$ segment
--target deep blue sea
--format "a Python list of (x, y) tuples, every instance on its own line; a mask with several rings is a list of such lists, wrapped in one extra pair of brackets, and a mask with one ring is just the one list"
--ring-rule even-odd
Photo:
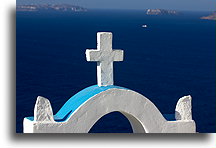
[[(183, 12), (179, 15), (175, 16), (146, 16), (144, 11), (138, 10), (90, 10), (87, 12), (79, 12), (75, 13), (63, 12), (17, 12), (16, 17), (16, 132), (22, 132), (22, 128), (23, 117), (32, 116), (35, 103), (37, 96), (44, 96), (50, 100), (54, 114), (58, 111), (69, 98), (81, 90), (97, 83), (96, 76), (96, 63), (92, 62), (87, 62), (85, 58), (85, 49), (96, 49), (96, 33), (100, 31), (108, 31), (113, 33), (113, 49), (124, 49), (124, 62), (114, 62), (114, 81), (115, 85), (126, 87), (136, 91), (142, 94), (151, 100), (159, 109), (163, 113), (174, 113), (175, 106), (179, 98), (185, 95), (191, 95), (193, 99), (192, 104), (193, 117), (197, 126), (197, 132), (216, 132), (216, 98), (215, 59), (216, 55), (215, 51), (215, 21), (205, 20), (198, 19), (202, 16), (208, 15), (210, 12)], [(107, 115), (99, 120), (90, 132), (132, 132), (129, 122), (122, 114), (115, 112)], [(142, 28), (142, 24), (147, 24), (148, 28)]]

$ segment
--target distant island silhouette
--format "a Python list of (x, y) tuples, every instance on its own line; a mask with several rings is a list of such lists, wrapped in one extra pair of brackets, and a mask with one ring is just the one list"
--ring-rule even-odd
[(161, 9), (147, 9), (146, 12), (147, 15), (175, 15), (179, 14), (179, 12), (175, 10), (171, 10)]
[(17, 5), (16, 10), (17, 11), (39, 11), (43, 10), (42, 11), (46, 10), (57, 11), (74, 11), (72, 12), (77, 11), (75, 12), (83, 11), (87, 11), (87, 9), (82, 7), (68, 4), (47, 4), (39, 5), (32, 4), (28, 5)]
[(200, 19), (211, 20), (216, 20), (216, 11), (213, 12), (213, 13), (207, 16), (200, 17), (202, 18)]

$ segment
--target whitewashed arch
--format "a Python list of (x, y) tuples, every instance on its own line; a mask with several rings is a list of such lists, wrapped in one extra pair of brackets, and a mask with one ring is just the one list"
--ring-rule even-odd
[[(69, 116), (65, 121), (59, 122), (54, 121), (52, 116), (48, 118), (46, 117), (51, 115), (50, 113), (46, 114), (46, 113), (41, 114), (41, 110), (39, 114), (44, 117), (45, 120), (42, 119), (37, 121), (36, 118), (32, 121), (27, 118), (24, 119), (24, 132), (43, 133), (88, 133), (92, 127), (100, 118), (109, 113), (116, 111), (120, 112), (127, 117), (132, 127), (134, 133), (177, 133), (181, 132), (186, 133), (191, 133), (195, 132), (195, 122), (191, 119), (188, 120), (188, 118), (183, 120), (180, 119), (175, 121), (167, 121), (160, 112), (154, 104), (148, 99), (142, 95), (134, 91), (128, 89), (114, 88), (109, 89), (101, 92), (94, 95), (84, 102), (74, 111)], [(38, 117), (37, 113), (35, 112), (34, 118)], [(47, 108), (51, 108), (49, 104)], [(45, 107), (45, 112), (48, 109)], [(178, 115), (182, 113), (178, 113)]]
[[(131, 124), (132, 128), (134, 132), (146, 132), (144, 131), (151, 132), (156, 131), (157, 127), (157, 125), (161, 125), (165, 123), (166, 120), (163, 117), (154, 105), (148, 99), (141, 95), (135, 92), (130, 90), (118, 89), (110, 89), (94, 96), (79, 107), (69, 120), (68, 122), (70, 122), (73, 124), (75, 128), (70, 130), (73, 131), (78, 132), (87, 133), (91, 128), (100, 118), (109, 113), (116, 111), (118, 111), (125, 115), (128, 119)], [(80, 119), (76, 121), (78, 122), (72, 122), (77, 119)]]
[(148, 99), (142, 95), (134, 91), (122, 87), (114, 86), (113, 77), (113, 62), (118, 61), (123, 61), (123, 50), (112, 50), (112, 32), (97, 32), (97, 49), (86, 50), (86, 57), (87, 61), (97, 62), (97, 76), (98, 84), (87, 88), (81, 91), (68, 100), (55, 116), (53, 116), (51, 105), (48, 99), (42, 97), (38, 97), (34, 109), (34, 117), (28, 117), (24, 118), (24, 133), (87, 133), (91, 128), (100, 118), (109, 113), (116, 111), (118, 111), (125, 115), (131, 124), (134, 133), (195, 133), (195, 123), (192, 119), (191, 106), (191, 97), (187, 96), (180, 98), (177, 104), (175, 112), (175, 120), (169, 121), (166, 120), (154, 104)]

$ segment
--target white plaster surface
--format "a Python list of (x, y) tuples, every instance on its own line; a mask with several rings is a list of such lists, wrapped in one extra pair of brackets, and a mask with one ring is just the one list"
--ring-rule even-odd
[(176, 120), (192, 120), (192, 109), (191, 102), (192, 98), (189, 94), (189, 96), (185, 96), (179, 99), (179, 101), (177, 103), (175, 111), (175, 116)]
[(38, 96), (37, 99), (34, 110), (34, 121), (47, 122), (54, 122), (53, 113), (51, 106), (51, 105), (48, 99), (44, 98), (45, 97)]
[(97, 49), (87, 49), (86, 52), (86, 57), (87, 61), (92, 61), (97, 62), (97, 76), (98, 86), (105, 86), (112, 85), (114, 84), (113, 79), (113, 62), (116, 61), (123, 61), (123, 50), (113, 50), (112, 47), (112, 33), (110, 32), (98, 32), (97, 35)]
[(142, 95), (134, 91), (130, 90), (113, 88), (102, 92), (92, 97), (85, 102), (78, 108), (73, 112), (69, 119), (63, 122), (51, 122), (31, 121), (25, 118), (24, 121), (24, 132), (27, 133), (87, 133), (96, 122), (102, 117), (107, 114), (111, 112), (118, 111), (125, 115), (131, 124), (133, 129), (133, 133), (196, 133), (196, 128), (194, 120), (187, 120), (167, 121), (160, 112), (154, 104), (148, 99)]
[[(53, 112), (49, 100), (43, 97), (38, 97), (35, 105), (34, 112), (34, 120), (32, 121), (28, 118), (24, 118), (23, 124), (24, 129), (24, 133), (87, 133), (96, 122), (102, 117), (107, 114), (112, 112), (117, 111), (121, 112), (129, 121), (132, 127), (134, 133), (196, 133), (196, 127), (195, 123), (192, 119), (191, 108), (191, 96), (187, 96), (180, 98), (176, 106), (175, 113), (176, 121), (167, 121), (160, 112), (154, 104), (148, 99), (142, 95), (134, 91), (126, 89), (112, 88), (105, 91), (99, 93), (93, 96), (86, 101), (77, 108), (67, 120), (60, 122), (54, 122)], [(93, 50), (87, 49), (86, 54), (87, 61), (97, 61), (97, 70), (98, 86), (104, 86), (113, 85), (113, 61), (123, 61), (123, 50), (112, 50), (112, 33), (108, 32), (98, 32), (97, 35), (97, 49)]]

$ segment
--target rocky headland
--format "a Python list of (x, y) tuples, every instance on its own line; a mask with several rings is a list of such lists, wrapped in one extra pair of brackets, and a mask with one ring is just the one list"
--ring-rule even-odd
[(17, 11), (39, 11), (43, 10), (42, 11), (46, 10), (57, 11), (74, 11), (72, 12), (77, 11), (87, 11), (87, 9), (82, 7), (73, 5), (65, 4), (52, 4), (36, 5), (32, 4), (30, 5), (17, 5), (16, 10)]
[(211, 14), (210, 15), (201, 17), (200, 19), (211, 20), (216, 20), (216, 11)]
[(161, 9), (147, 9), (146, 12), (147, 15), (175, 15), (179, 14), (179, 12), (175, 10), (171, 10)]

